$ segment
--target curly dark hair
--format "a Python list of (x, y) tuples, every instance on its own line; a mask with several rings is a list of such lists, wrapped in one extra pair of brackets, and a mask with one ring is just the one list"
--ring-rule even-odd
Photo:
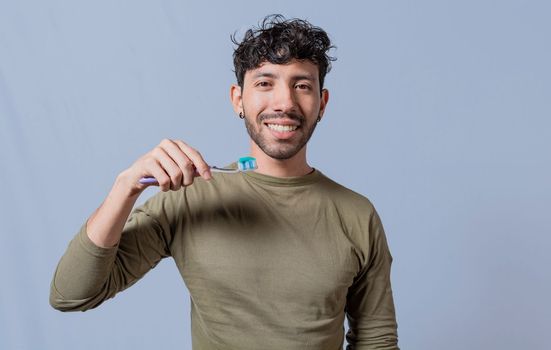
[(257, 68), (264, 62), (268, 62), (276, 64), (284, 64), (294, 59), (301, 60), (309, 60), (318, 67), (319, 72), (320, 92), (323, 87), (325, 75), (331, 70), (331, 61), (337, 60), (326, 53), (333, 47), (326, 32), (322, 29), (311, 24), (305, 20), (293, 18), (288, 20), (280, 14), (266, 16), (258, 27), (247, 30), (241, 43), (236, 38), (236, 34), (231, 35), (232, 42), (237, 45), (233, 55), (234, 67), (238, 85), (243, 89), (244, 78), (246, 71)]

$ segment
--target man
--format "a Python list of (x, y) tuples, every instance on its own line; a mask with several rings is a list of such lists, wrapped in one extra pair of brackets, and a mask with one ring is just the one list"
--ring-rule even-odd
[[(280, 16), (268, 16), (258, 28), (249, 30), (234, 52), (234, 61), (237, 83), (229, 89), (234, 110), (244, 121), (251, 140), (251, 154), (258, 162), (257, 171), (237, 174), (212, 174), (200, 153), (180, 140), (165, 140), (118, 176), (109, 194), (72, 241), (58, 266), (52, 282), (50, 300), (53, 307), (63, 311), (92, 309), (134, 283), (163, 258), (173, 256), (192, 297), (192, 341), (194, 350), (209, 349), (341, 349), (344, 341), (344, 318), (348, 317), (347, 349), (398, 349), (395, 317), (390, 280), (391, 258), (380, 219), (372, 205), (366, 198), (332, 181), (306, 162), (306, 145), (317, 124), (323, 117), (329, 95), (322, 85), (332, 59), (326, 53), (332, 46), (326, 32), (301, 19), (286, 20)], [(162, 191), (131, 213), (135, 201), (146, 187), (139, 179), (146, 176), (154, 177)]]

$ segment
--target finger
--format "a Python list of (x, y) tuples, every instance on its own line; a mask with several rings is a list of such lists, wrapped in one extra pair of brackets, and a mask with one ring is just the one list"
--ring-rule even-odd
[(154, 157), (148, 157), (144, 162), (144, 168), (145, 172), (144, 176), (149, 176), (149, 175), (153, 176), (156, 180), (158, 185), (162, 191), (167, 192), (170, 188), (170, 183), (171, 181), (169, 176)]
[[(183, 177), (185, 180), (187, 176), (192, 178), (199, 175), (195, 173), (195, 168), (192, 161), (187, 156), (183, 151), (173, 140), (164, 139), (160, 145), (179, 167), (184, 175)], [(185, 185), (189, 184), (185, 181), (184, 181)]]
[(183, 182), (184, 186), (188, 186), (192, 184), (196, 175), (196, 170), (191, 160), (190, 160), (186, 156), (186, 160), (183, 167)]
[(178, 190), (182, 186), (183, 174), (181, 170), (171, 157), (168, 155), (164, 149), (160, 147), (156, 147), (151, 154), (157, 161), (161, 167), (166, 173), (170, 179), (169, 189)]
[(180, 155), (181, 166), (180, 169), (183, 175), (182, 182), (184, 186), (188, 186), (192, 184), (196, 175), (196, 169), (193, 163), (187, 156), (179, 147), (175, 142), (167, 139), (166, 139), (161, 142), (160, 147), (172, 148), (170, 147), (174, 145), (177, 149), (176, 153)]
[(183, 142), (183, 141), (178, 140), (174, 142), (178, 145), (178, 146), (186, 155), (193, 163), (193, 164), (201, 176), (206, 180), (210, 180), (212, 177), (210, 170), (210, 166), (206, 162), (198, 151)]

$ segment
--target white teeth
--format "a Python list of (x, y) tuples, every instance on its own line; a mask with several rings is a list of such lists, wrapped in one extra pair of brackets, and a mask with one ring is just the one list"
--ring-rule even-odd
[(297, 129), (297, 126), (289, 125), (270, 124), (267, 124), (268, 127), (273, 130), (281, 132), (288, 132), (293, 131)]

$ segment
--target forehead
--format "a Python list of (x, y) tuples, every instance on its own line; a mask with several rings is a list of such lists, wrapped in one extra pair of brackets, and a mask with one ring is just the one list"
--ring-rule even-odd
[(318, 72), (319, 72), (318, 66), (308, 60), (296, 60), (296, 59), (284, 64), (276, 64), (269, 62), (263, 62), (259, 67), (252, 69), (246, 71), (244, 79), (246, 83), (249, 80), (253, 80), (262, 77), (269, 77), (277, 79), (304, 79), (311, 80), (315, 82), (319, 80)]

